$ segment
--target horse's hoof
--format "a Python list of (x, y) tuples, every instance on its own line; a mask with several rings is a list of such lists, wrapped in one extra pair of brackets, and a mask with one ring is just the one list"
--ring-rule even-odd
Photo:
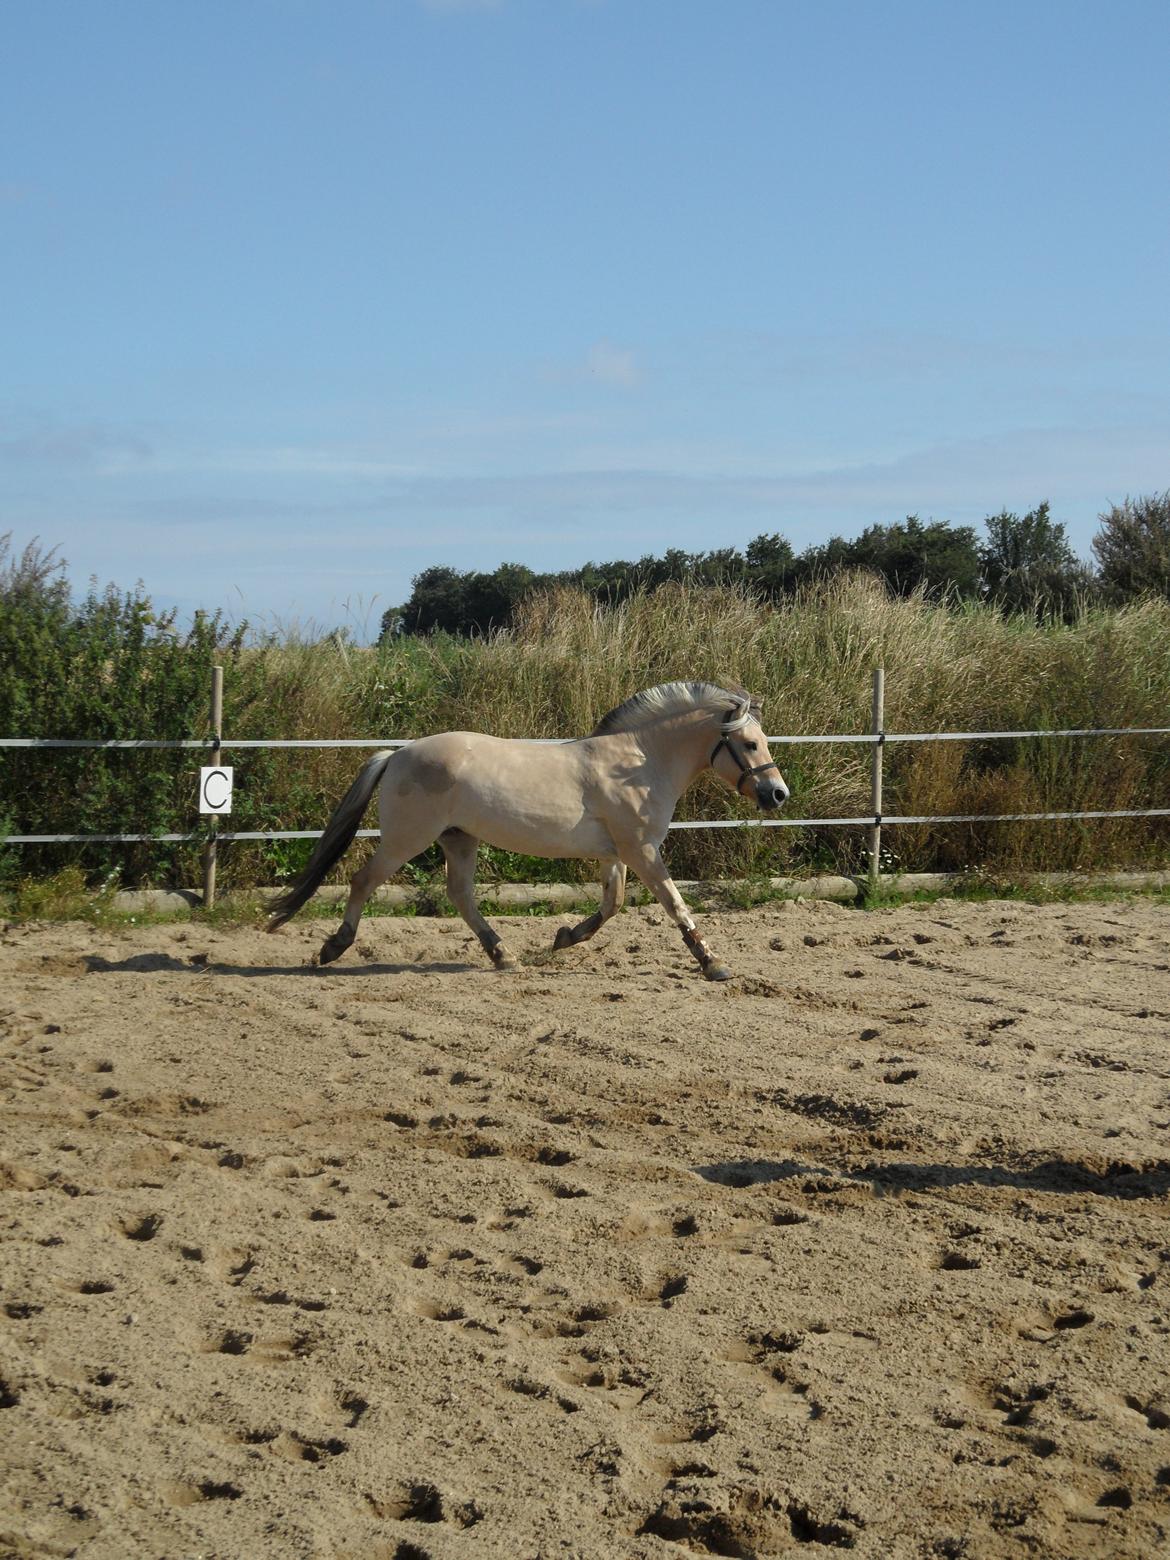
[(558, 952), (573, 946), (574, 940), (571, 928), (563, 926), (557, 931), (552, 950)]
[(516, 971), (520, 967), (518, 961), (509, 953), (505, 951), (502, 945), (497, 944), (495, 948), (490, 951), (490, 957), (495, 968), (499, 971)]
[(326, 965), (338, 959), (348, 946), (348, 943), (336, 946), (333, 939), (329, 939), (322, 946), (314, 962), (319, 966)]
[(732, 973), (726, 965), (711, 963), (704, 968), (703, 973), (705, 978), (710, 981), (725, 981), (731, 978)]

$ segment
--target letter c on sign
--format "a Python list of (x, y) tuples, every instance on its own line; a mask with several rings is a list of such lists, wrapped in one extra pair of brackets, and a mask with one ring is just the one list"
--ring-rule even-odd
[(229, 813), (231, 809), (233, 774), (232, 767), (213, 767), (202, 767), (200, 775), (200, 809), (201, 813), (220, 814)]

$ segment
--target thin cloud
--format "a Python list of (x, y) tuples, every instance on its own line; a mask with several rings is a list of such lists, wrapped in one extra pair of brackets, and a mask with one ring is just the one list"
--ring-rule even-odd
[(404, 477), (416, 474), (417, 467), (379, 457), (326, 449), (278, 446), (243, 449), (181, 452), (175, 451), (159, 455), (131, 450), (113, 454), (102, 463), (102, 475), (111, 477), (145, 473), (170, 475), (188, 473), (282, 477), (287, 476), (315, 476), (339, 478), (373, 478)]
[(641, 370), (634, 350), (620, 345), (606, 338), (601, 338), (590, 345), (582, 357), (569, 360), (555, 360), (544, 363), (540, 369), (540, 376), (547, 384), (569, 384), (594, 383), (629, 388), (641, 382)]
[(603, 383), (629, 387), (637, 383), (640, 376), (635, 356), (632, 350), (620, 347), (604, 338), (592, 345), (586, 354), (586, 369), (588, 376)]
[(730, 516), (742, 509), (766, 506), (777, 510), (777, 519), (806, 510), (852, 509), (860, 515), (874, 509), (888, 510), (895, 519), (906, 512), (931, 511), (938, 515), (983, 506), (989, 514), (1014, 492), (1034, 500), (1091, 491), (1106, 504), (1120, 483), (1136, 492), (1155, 484), (1163, 466), (1170, 430), (1159, 425), (1142, 428), (1098, 429), (1077, 427), (1015, 430), (996, 436), (931, 445), (882, 460), (814, 468), (726, 472), (695, 462), (668, 468), (633, 464), (502, 475), (421, 476), (398, 483), (383, 496), (389, 510), (533, 509), (638, 510), (678, 509), (711, 516)]
[(437, 13), (479, 12), (495, 11), (501, 8), (502, 0), (421, 0), (423, 9)]
[[(711, 389), (723, 385), (724, 393), (740, 395), (751, 389), (829, 388), (843, 392), (847, 400), (858, 387), (887, 389), (894, 405), (902, 404), (916, 392), (933, 395), (938, 388), (1024, 397), (1049, 407), (1097, 396), (1096, 404), (1116, 406), (1118, 396), (1168, 406), (1162, 370), (1170, 345), (1166, 332), (1107, 337), (1085, 334), (1055, 342), (1022, 341), (1005, 336), (978, 337), (954, 333), (877, 328), (853, 332), (819, 333), (752, 330), (698, 336), (658, 350), (669, 374), (698, 372)], [(1065, 412), (1068, 418), (1087, 415)]]
[(93, 421), (71, 424), (28, 415), (19, 415), (0, 420), (0, 462), (16, 465), (31, 465), (72, 469), (96, 467), (107, 458), (115, 456), (145, 460), (150, 457), (151, 447), (145, 439), (132, 431)]

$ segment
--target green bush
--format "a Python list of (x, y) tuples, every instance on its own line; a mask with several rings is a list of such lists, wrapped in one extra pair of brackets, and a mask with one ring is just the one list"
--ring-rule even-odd
[[(174, 612), (157, 614), (140, 588), (126, 592), (93, 586), (78, 605), (71, 601), (62, 565), (33, 545), (16, 559), (7, 537), (0, 539), (0, 731), (17, 736), (107, 740), (205, 738), (209, 736), (211, 666), (223, 663), (240, 699), (260, 668), (255, 659), (243, 665), (244, 628), (230, 630), (219, 613), (197, 616), (185, 634), (177, 630)], [(201, 755), (195, 750), (6, 749), (0, 755), (3, 807), (15, 833), (163, 833), (198, 827), (192, 807)], [(169, 845), (36, 846), (38, 872), (79, 862), (91, 877), (105, 878), (113, 871), (132, 881), (189, 875), (192, 848)]]

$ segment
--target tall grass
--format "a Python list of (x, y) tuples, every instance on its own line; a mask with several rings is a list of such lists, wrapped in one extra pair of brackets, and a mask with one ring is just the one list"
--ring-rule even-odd
[[(740, 682), (762, 698), (768, 732), (794, 735), (868, 730), (872, 668), (885, 666), (887, 730), (910, 731), (1165, 725), (1170, 707), (1170, 600), (1151, 600), (1117, 610), (1089, 609), (1070, 624), (1004, 617), (991, 607), (892, 597), (874, 577), (847, 575), (772, 607), (735, 588), (670, 585), (603, 608), (583, 594), (563, 590), (529, 600), (511, 629), (479, 640), (407, 639), (374, 649), (290, 640), (241, 649), (227, 675), (224, 728), (227, 737), (408, 737), (443, 729), (482, 730), (505, 736), (577, 737), (637, 688), (679, 677)], [(1083, 738), (890, 745), (886, 750), (885, 811), (890, 814), (978, 813), (1158, 806), (1170, 793), (1170, 738)], [(885, 839), (902, 869), (1013, 871), (1164, 863), (1170, 851), (1170, 828), (1151, 819), (1077, 823), (910, 826), (889, 829)], [(672, 870), (681, 878), (861, 867), (864, 834), (861, 829), (682, 830), (667, 841)], [(354, 751), (236, 751), (236, 828), (320, 828), (358, 766)], [(790, 817), (863, 815), (869, 807), (869, 747), (777, 744), (776, 754), (792, 789)], [(222, 848), (220, 881), (243, 886), (297, 871), (309, 848), (309, 842)], [(69, 799), (25, 792), (3, 802), (18, 832), (46, 832), (69, 814)], [(746, 805), (706, 775), (680, 805), (679, 817), (748, 816)], [(117, 800), (109, 775), (128, 755), (94, 753), (79, 784)], [(580, 870), (496, 856), (489, 869), (502, 875), (580, 875)], [(194, 804), (193, 759), (186, 760), (172, 825), (191, 826)], [(119, 859), (116, 847), (84, 859), (101, 876)], [(110, 812), (108, 832), (135, 829), (135, 818)], [(195, 851), (170, 868), (196, 880)]]

